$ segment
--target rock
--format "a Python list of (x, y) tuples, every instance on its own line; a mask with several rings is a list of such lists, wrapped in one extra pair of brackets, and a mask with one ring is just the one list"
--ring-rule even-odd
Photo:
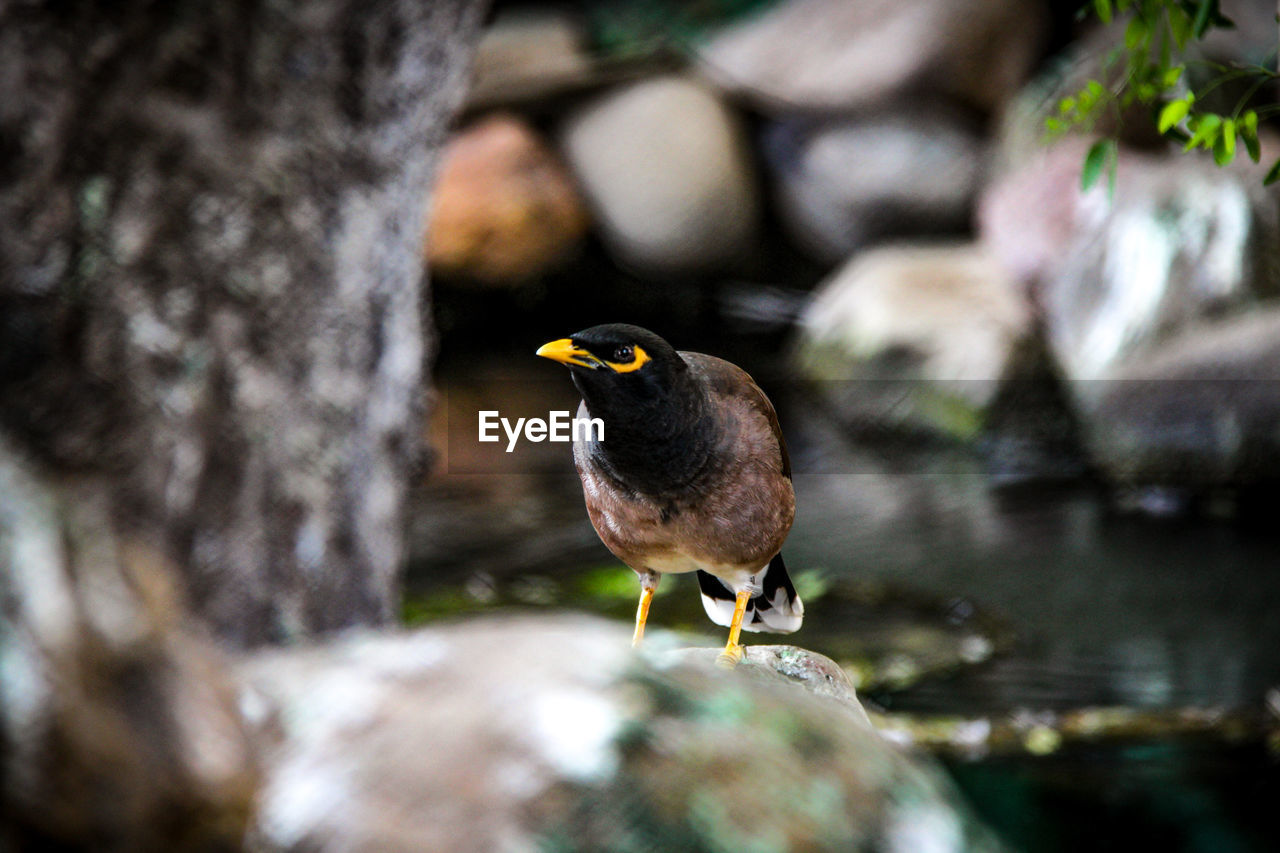
[(1108, 203), (1104, 193), (1080, 194), (1079, 187), (1085, 147), (1073, 142), (1065, 142), (1047, 151), (1041, 145), (1032, 161), (1023, 163), (988, 186), (979, 199), (978, 220), (981, 241), (1021, 283), (1029, 287), (1051, 276), (1083, 239), (1077, 239), (1077, 233), (1091, 224), (1096, 230), (1099, 220), (1105, 217)]
[(823, 284), (802, 319), (797, 357), (803, 375), (820, 381), (821, 390), (837, 404), (843, 418), (859, 430), (889, 428), (970, 438), (980, 429), (985, 407), (991, 402), (1023, 339), (1031, 332), (1032, 315), (1013, 279), (989, 253), (974, 245), (906, 246), (871, 250), (858, 255)]
[(658, 648), (636, 657), (628, 649), (628, 628), (587, 618), (560, 616), (477, 620), (398, 636), (356, 636), (330, 646), (260, 655), (243, 667), (247, 704), (258, 709), (263, 734), (274, 739), (268, 782), (257, 813), (256, 844), (271, 850), (720, 849), (768, 845), (768, 849), (899, 849), (962, 850), (998, 849), (990, 834), (973, 820), (937, 769), (894, 748), (859, 721), (846, 699), (815, 697), (789, 684), (770, 684), (696, 660), (673, 662)]
[(0, 849), (163, 850), (219, 851), (240, 849), (259, 777), (256, 757), (236, 701), (236, 687), (225, 659), (205, 638), (194, 632), (177, 592), (177, 574), (158, 553), (140, 542), (119, 542), (109, 533), (113, 504), (104, 492), (65, 482), (52, 489), (0, 440), (0, 779)]
[[(830, 658), (792, 645), (749, 645), (744, 647), (744, 654), (736, 669), (741, 674), (768, 684), (793, 684), (801, 686), (815, 695), (832, 699), (844, 705), (856, 720), (868, 729), (873, 729), (872, 724), (856, 694), (856, 690), (849, 676), (842, 667)], [(721, 650), (717, 648), (698, 647), (671, 650), (661, 659), (705, 667), (715, 666)]]
[(1276, 5), (1268, 0), (1220, 0), (1221, 13), (1236, 25), (1231, 29), (1215, 28), (1209, 31), (1203, 41), (1198, 46), (1208, 60), (1226, 64), (1235, 63), (1242, 65), (1264, 65), (1275, 51), (1275, 41)]
[(766, 131), (763, 148), (769, 163), (783, 221), (796, 240), (821, 260), (832, 263), (847, 259), (855, 250), (886, 236), (956, 232), (969, 226), (972, 204), (983, 173), (984, 144), (973, 128), (950, 112), (935, 109), (879, 114), (816, 124), (799, 121), (780, 122)]
[(854, 3), (837, 0), (789, 0), (754, 18), (726, 29), (698, 51), (698, 63), (703, 73), (734, 95), (748, 100), (766, 112), (845, 111), (880, 105), (912, 92), (930, 91), (988, 111), (995, 111), (1019, 88), (1037, 56), (1046, 16), (1039, 4), (1008, 0), (974, 3), (963, 0), (878, 0)]
[(435, 275), (498, 285), (518, 284), (551, 268), (579, 242), (589, 225), (586, 208), (563, 165), (526, 123), (510, 115), (493, 115), (460, 132), (448, 145), (443, 157), (427, 231), (427, 264)]
[(598, 216), (605, 240), (622, 262), (652, 274), (697, 274), (723, 269), (742, 259), (752, 247), (759, 219), (759, 204), (746, 142), (737, 118), (711, 91), (688, 77), (668, 76), (643, 82), (609, 93), (583, 108), (568, 120), (562, 140), (568, 161)]
[(1280, 479), (1280, 364), (1280, 306), (1211, 323), (1193, 325), (1115, 367), (1106, 381), (1075, 383), (1090, 448), (1100, 467), (1115, 483), (1140, 486), (1156, 485), (1198, 488), (1219, 485), (1247, 485)]
[(482, 109), (498, 104), (507, 105), (541, 97), (578, 84), (591, 74), (591, 63), (584, 49), (585, 37), (580, 20), (562, 9), (548, 8), (508, 7), (500, 10), (483, 34), (478, 46), (473, 65), (473, 77), (466, 104), (470, 109)]
[(1197, 487), (1279, 475), (1272, 441), (1263, 425), (1274, 411), (1274, 382), (1251, 381), (1269, 374), (1275, 353), (1268, 349), (1269, 311), (1256, 321), (1248, 316), (1280, 293), (1280, 225), (1273, 194), (1262, 187), (1252, 164), (1220, 169), (1204, 158), (1121, 153), (1113, 199), (1101, 188), (1082, 194), (1078, 189), (1084, 142), (1063, 143), (999, 181), (982, 199), (980, 213), (984, 241), (1035, 293), (1048, 346), (1067, 380), (1066, 388), (1094, 464), (1116, 484)]
[(1240, 75), (1226, 79), (1223, 66), (1238, 68), (1260, 67), (1265, 69), (1273, 65), (1276, 48), (1276, 5), (1268, 0), (1220, 0), (1221, 13), (1233, 22), (1234, 27), (1210, 29), (1203, 40), (1189, 42), (1187, 54), (1181, 61), (1186, 64), (1185, 81), (1198, 93), (1196, 108), (1230, 115), (1238, 109), (1242, 98), (1250, 99), (1249, 106), (1259, 109), (1276, 102), (1277, 90), (1275, 79), (1263, 80), (1264, 75)]
[(1113, 200), (1101, 186), (1086, 194), (1079, 191), (1079, 172), (1086, 146), (1072, 143), (1055, 146), (1041, 161), (1017, 170), (989, 189), (979, 205), (983, 239), (1005, 266), (1034, 288), (1051, 350), (1070, 380), (1105, 379), (1119, 363), (1189, 323), (1245, 306), (1280, 289), (1280, 228), (1274, 196), (1250, 175), (1248, 169), (1220, 169), (1204, 158), (1121, 153)]

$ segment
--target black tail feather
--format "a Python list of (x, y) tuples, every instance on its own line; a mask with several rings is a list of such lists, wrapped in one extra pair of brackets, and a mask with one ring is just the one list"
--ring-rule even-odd
[[(762, 590), (749, 600), (742, 626), (744, 630), (789, 633), (799, 629), (803, 615), (803, 605), (787, 572), (781, 553), (778, 553), (757, 577)], [(726, 626), (730, 624), (736, 600), (736, 592), (714, 575), (698, 570), (697, 575), (705, 609), (713, 622)]]

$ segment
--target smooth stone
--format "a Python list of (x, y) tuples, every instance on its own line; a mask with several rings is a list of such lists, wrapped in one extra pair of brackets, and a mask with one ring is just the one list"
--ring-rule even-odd
[(654, 631), (641, 655), (631, 653), (628, 627), (575, 615), (479, 619), (397, 635), (358, 635), (324, 646), (258, 655), (242, 667), (246, 705), (256, 708), (260, 735), (269, 742), (266, 785), (258, 806), (254, 836), (266, 850), (351, 850), (709, 849), (763, 839), (776, 849), (862, 849), (997, 850), (1000, 845), (970, 814), (945, 776), (929, 760), (894, 748), (855, 716), (847, 701), (752, 677), (748, 671), (721, 672), (704, 656), (672, 661), (671, 640)]
[(822, 285), (802, 318), (796, 359), (802, 375), (815, 380), (854, 431), (891, 429), (973, 439), (981, 427), (985, 408), (991, 403), (1033, 326), (1031, 309), (1014, 280), (992, 255), (975, 245), (907, 245), (870, 250), (857, 255)]
[[(792, 645), (744, 645), (742, 658), (736, 668), (738, 672), (763, 683), (797, 685), (815, 695), (831, 699), (847, 709), (855, 721), (869, 729), (874, 728), (857, 695), (855, 688), (849, 676), (842, 667), (829, 657)], [(691, 664), (705, 667), (715, 665), (720, 652), (719, 648), (691, 647), (671, 650), (661, 660)]]
[(821, 261), (833, 263), (847, 259), (855, 250), (888, 237), (961, 232), (969, 226), (973, 204), (984, 171), (985, 143), (970, 124), (950, 110), (936, 108), (864, 115), (821, 124), (795, 120), (767, 127), (762, 144), (784, 223), (796, 241)]
[(1037, 57), (1047, 18), (1038, 4), (1014, 0), (988, 0), (979, 4), (962, 0), (789, 0), (741, 23), (729, 26), (697, 51), (699, 70), (727, 91), (769, 114), (800, 111), (846, 111), (881, 105), (927, 90), (986, 111), (997, 111), (1022, 84)]
[(761, 211), (748, 146), (738, 117), (707, 87), (690, 77), (666, 76), (631, 85), (609, 93), (583, 107), (567, 121), (562, 139), (566, 156), (598, 218), (606, 242), (621, 262), (649, 274), (699, 274), (731, 267), (751, 253)]
[(465, 106), (472, 110), (524, 102), (578, 86), (592, 74), (592, 64), (585, 47), (586, 36), (581, 19), (565, 10), (554, 8), (509, 7), (499, 11), (480, 39), (472, 66), (472, 79)]
[(1275, 41), (1276, 5), (1268, 0), (1221, 0), (1220, 7), (1223, 15), (1232, 21), (1235, 26), (1231, 29), (1215, 28), (1209, 31), (1198, 47), (1207, 60), (1225, 64), (1254, 65), (1264, 65), (1271, 59), (1276, 49)]
[(1280, 342), (1280, 306), (1274, 306), (1210, 323), (1193, 325), (1117, 366), (1106, 380), (1075, 384), (1089, 447), (1102, 470), (1113, 482), (1134, 486), (1204, 487), (1218, 485), (1250, 485), (1280, 480)]
[(979, 205), (983, 241), (1018, 278), (1034, 289), (1051, 351), (1069, 380), (1107, 379), (1120, 364), (1190, 324), (1229, 313), (1280, 292), (1280, 222), (1274, 194), (1260, 185), (1248, 168), (1221, 169), (1195, 156), (1154, 156), (1122, 151), (1113, 199), (1109, 197), (1105, 183), (1084, 194), (1079, 190), (1079, 173), (1086, 146), (1082, 143), (1057, 145), (1040, 161), (1013, 172), (990, 188)]
[(554, 267), (581, 241), (590, 222), (586, 207), (564, 165), (532, 128), (515, 116), (499, 114), (484, 119), (458, 133), (444, 150), (427, 229), (426, 254), (428, 269), (441, 278), (493, 285), (519, 285)]

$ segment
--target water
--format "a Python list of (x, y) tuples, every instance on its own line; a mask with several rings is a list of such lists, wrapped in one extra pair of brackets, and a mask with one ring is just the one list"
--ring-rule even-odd
[[(1104, 490), (1088, 485), (995, 489), (978, 459), (966, 451), (911, 448), (874, 452), (834, 442), (826, 424), (806, 422), (808, 406), (789, 406), (805, 472), (796, 473), (798, 516), (786, 549), (791, 566), (819, 566), (837, 577), (855, 576), (891, 582), (988, 612), (1012, 628), (1015, 640), (990, 660), (898, 691), (871, 691), (867, 698), (889, 711), (1003, 720), (1097, 706), (1149, 710), (1176, 718), (1179, 709), (1209, 709), (1263, 721), (1266, 692), (1280, 683), (1280, 537), (1277, 531), (1200, 517), (1159, 519), (1117, 513)], [(1069, 739), (1050, 755), (994, 754), (978, 759), (947, 758), (947, 767), (980, 813), (1016, 847), (1027, 850), (1146, 849), (1209, 851), (1276, 849), (1280, 841), (1272, 810), (1280, 798), (1280, 761), (1259, 734), (1138, 734), (1076, 743)], [(811, 619), (821, 626), (821, 605), (810, 609)], [(859, 473), (817, 474), (829, 468)]]
[(1017, 650), (945, 684), (926, 684), (892, 699), (896, 708), (967, 713), (1022, 707), (1065, 708), (1087, 705), (1122, 705), (1140, 708), (1260, 705), (1266, 690), (1280, 683), (1280, 578), (1275, 537), (1214, 522), (1163, 521), (1115, 515), (1097, 492), (1086, 488), (1003, 495), (989, 491), (979, 473), (942, 473), (834, 476), (797, 475), (799, 510), (788, 548), (792, 565), (823, 567), (834, 575), (894, 580), (945, 598), (962, 597), (1003, 617), (1018, 634)]

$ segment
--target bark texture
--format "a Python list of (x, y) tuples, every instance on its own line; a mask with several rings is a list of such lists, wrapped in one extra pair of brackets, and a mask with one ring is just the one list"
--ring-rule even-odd
[(250, 729), (242, 719), (236, 681), (223, 657), (206, 636), (185, 627), (180, 591), (165, 560), (142, 543), (116, 539), (110, 530), (108, 493), (90, 484), (51, 486), (0, 438), (0, 724), (0, 850), (215, 851), (239, 849), (263, 775)]
[(282, 641), (355, 624), (381, 624), (393, 618), (398, 591), (404, 487), (417, 455), (424, 363), (431, 332), (423, 326), (422, 223), (435, 156), (459, 101), (483, 4), (464, 0), (351, 0), (214, 2), (33, 3), (0, 1), (0, 271), (0, 424), (16, 448), (46, 471), (99, 485), (116, 533), (147, 544), (176, 566), (188, 599), (221, 636), (241, 646)]

